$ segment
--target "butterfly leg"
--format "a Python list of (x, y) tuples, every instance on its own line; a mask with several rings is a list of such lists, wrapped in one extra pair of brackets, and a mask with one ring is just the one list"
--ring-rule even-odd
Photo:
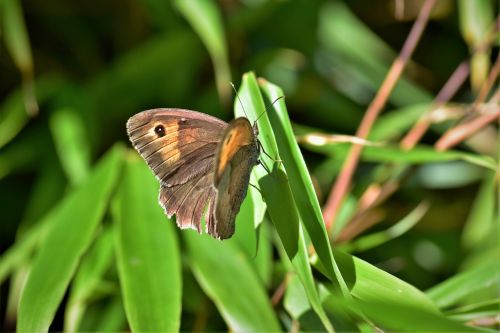
[(274, 162), (281, 163), (282, 161), (283, 160), (273, 158), (273, 157), (268, 154), (265, 150), (261, 142), (259, 141), (258, 140), (259, 150), (260, 150), (268, 157)]
[(258, 161), (257, 159), (257, 164), (261, 165), (266, 171), (270, 176), (271, 174), (271, 172), (265, 164), (259, 159)]
[(251, 183), (248, 184), (260, 192), (261, 196), (262, 194), (262, 190), (261, 192), (260, 188), (255, 185)]

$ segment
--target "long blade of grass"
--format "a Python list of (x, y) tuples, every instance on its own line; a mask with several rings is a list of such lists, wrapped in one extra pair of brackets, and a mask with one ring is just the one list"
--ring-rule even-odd
[(51, 226), (46, 238), (40, 248), (28, 278), (20, 300), (17, 328), (20, 331), (47, 331), (53, 319), (71, 279), (77, 267), (80, 258), (92, 241), (97, 226), (105, 212), (108, 201), (120, 171), (122, 156), (122, 148), (117, 145), (103, 160), (96, 168), (84, 184), (64, 199), (64, 203), (58, 206), (56, 210), (51, 212), (47, 218)]
[[(496, 163), (493, 158), (487, 156), (458, 151), (438, 151), (431, 147), (425, 146), (418, 146), (408, 151), (396, 146), (385, 146), (381, 147), (371, 146), (365, 146), (361, 156), (362, 161), (374, 162), (395, 163), (404, 163), (421, 164), (433, 162), (443, 162), (460, 160), (492, 170), (496, 170)], [(328, 143), (327, 140), (320, 143), (307, 142), (302, 145), (314, 152), (320, 153), (340, 159), (344, 159), (348, 152), (350, 144), (344, 143)]]
[(489, 172), (485, 176), (477, 196), (476, 197), (466, 222), (462, 235), (462, 243), (467, 248), (472, 248), (479, 245), (487, 238), (490, 233), (496, 233), (494, 222), (495, 211), (496, 179), (496, 172)]
[(342, 307), (353, 312), (363, 312), (371, 321), (372, 330), (378, 331), (415, 332), (484, 332), (480, 329), (464, 325), (448, 318), (439, 313), (427, 311), (421, 308), (412, 306), (408, 304), (400, 304), (388, 303), (381, 301), (365, 302), (361, 301), (349, 302), (343, 299), (338, 299), (332, 297), (327, 300), (330, 307)]
[(90, 164), (90, 149), (83, 122), (75, 110), (66, 108), (55, 111), (51, 114), (50, 125), (59, 158), (66, 174), (72, 184), (76, 185), (83, 181), (88, 175)]
[(406, 232), (419, 222), (428, 210), (429, 206), (427, 203), (422, 203), (415, 208), (415, 209), (402, 219), (386, 230), (370, 234), (359, 238), (343, 246), (339, 246), (339, 249), (347, 252), (360, 251), (365, 251), (373, 248), (385, 243), (390, 240), (400, 236)]
[(178, 0), (174, 2), (179, 10), (190, 23), (205, 45), (209, 52), (214, 66), (216, 77), (217, 87), (221, 101), (227, 106), (231, 92), (231, 89), (228, 83), (231, 82), (231, 75), (228, 58), (228, 49), (223, 27), (222, 19), (215, 1), (208, 0), (204, 1), (190, 0)]
[[(284, 101), (281, 100), (273, 104), (273, 110), (268, 113), (279, 149), (280, 154), (288, 174), (293, 196), (302, 220), (320, 260), (327, 272), (329, 277), (343, 294), (344, 296), (348, 297), (349, 293), (341, 274), (335, 262), (325, 226), (322, 217), (321, 211), (312, 183), (307, 167), (295, 139)], [(261, 79), (260, 86), (270, 101), (276, 100), (279, 97), (284, 96), (282, 90), (276, 86)]]
[[(16, 90), (4, 99), (0, 107), (0, 148), (1, 148), (13, 139), (24, 127), (28, 122), (29, 118), (25, 111), (22, 95), (20, 90)], [(60, 78), (50, 77), (39, 77), (36, 82), (37, 88), (37, 96), (40, 102), (41, 103), (61, 90), (66, 82)], [(0, 168), (0, 177), (3, 173)]]
[(0, 22), (3, 22), (3, 27), (4, 37), (8, 50), (17, 66), (22, 73), (23, 81), (23, 86), (24, 102), (27, 114), (32, 116), (38, 113), (38, 106), (34, 90), (34, 82), (33, 59), (27, 31), (22, 12), (22, 8), (19, 0), (0, 1), (0, 15), (4, 15)]
[(496, 291), (497, 295), (492, 295), (492, 298), (498, 297), (498, 287), (500, 284), (500, 266), (497, 261), (494, 260), (490, 262), (455, 275), (447, 280), (433, 287), (426, 292), (429, 297), (441, 308), (446, 308), (456, 304), (468, 296), (481, 290), (485, 290), (497, 286)]
[(113, 230), (108, 227), (97, 238), (89, 252), (84, 257), (73, 281), (67, 305), (65, 310), (64, 329), (65, 332), (74, 332), (78, 330), (88, 304), (94, 296), (100, 282), (102, 282), (103, 276), (110, 265), (113, 257)]
[[(282, 165), (275, 164), (270, 174), (266, 174), (258, 181), (266, 202), (268, 211), (288, 257), (303, 284), (313, 308), (321, 320), (326, 330), (332, 332), (333, 328), (321, 305), (310, 267), (304, 236), (299, 224), (299, 214)], [(245, 111), (251, 120), (259, 118), (259, 139), (267, 154), (278, 157), (274, 134), (265, 113), (263, 98), (255, 76), (251, 73), (246, 73), (243, 78), (239, 93)], [(262, 163), (268, 165), (270, 158), (262, 155)], [(243, 109), (236, 108), (237, 115), (242, 115)], [(265, 170), (256, 170), (255, 173), (261, 172)], [(284, 211), (283, 207), (288, 207)]]
[(169, 221), (157, 202), (158, 183), (144, 162), (131, 153), (127, 159), (124, 175), (113, 205), (113, 217), (116, 223), (116, 236), (115, 240), (119, 277), (126, 313), (132, 331), (148, 331), (169, 332), (179, 330), (181, 310), (181, 294), (182, 286), (180, 256), (173, 221)]

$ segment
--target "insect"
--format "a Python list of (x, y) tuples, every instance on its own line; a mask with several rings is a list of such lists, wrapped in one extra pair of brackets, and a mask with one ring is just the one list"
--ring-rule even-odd
[(171, 108), (146, 110), (133, 116), (127, 121), (127, 133), (134, 147), (146, 162), (160, 182), (159, 202), (168, 217), (175, 215), (177, 224), (182, 229), (191, 228), (201, 232), (201, 218), (205, 211), (206, 231), (212, 236), (220, 240), (229, 238), (235, 233), (235, 218), (246, 195), (251, 171), (257, 163), (261, 145), (257, 139), (258, 131), (256, 124), (252, 126), (246, 117), (237, 118), (228, 123), (214, 117), (195, 111)]

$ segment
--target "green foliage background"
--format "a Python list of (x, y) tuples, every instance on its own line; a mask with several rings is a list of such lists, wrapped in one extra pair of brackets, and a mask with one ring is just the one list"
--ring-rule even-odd
[[(348, 195), (332, 230), (327, 230), (320, 212), (352, 143), (310, 139), (326, 134), (354, 134), (369, 104), (406, 39), (422, 2), (405, 0), (402, 19), (395, 19), (394, 1), (249, 0), (235, 1), (184, 0), (82, 1), (0, 0), (0, 198), (2, 213), (0, 228), (0, 312), (4, 330), (37, 331), (55, 330), (76, 331), (348, 331), (462, 331), (499, 328), (500, 280), (500, 220), (498, 210), (498, 126), (485, 127), (479, 136), (464, 141), (454, 149), (439, 153), (432, 147), (439, 137), (465, 117), (498, 57), (498, 30), (491, 39), (491, 31), (498, 14), (498, 2), (486, 0), (438, 1), (416, 51), (371, 132)], [(273, 172), (255, 167), (251, 182), (261, 190), (251, 187), (237, 220), (235, 237), (223, 243), (190, 230), (179, 231), (157, 204), (158, 183), (130, 145), (125, 133), (126, 119), (137, 112), (154, 107), (179, 107), (202, 111), (229, 121), (235, 115), (243, 115), (242, 105), (235, 103), (230, 82), (234, 82), (248, 118), (253, 121), (267, 109), (259, 122), (259, 138), (268, 153), (283, 163), (260, 157)], [(419, 145), (406, 152), (397, 143), (432, 106), (432, 101), (458, 65), (465, 60), (470, 64), (470, 77), (443, 111), (458, 110), (458, 114), (433, 124)], [(369, 187), (390, 181), (399, 184), (396, 192), (361, 218), (368, 228), (354, 224), (362, 193)], [(499, 85), (489, 95), (492, 112), (498, 112), (498, 102), (491, 97)]]

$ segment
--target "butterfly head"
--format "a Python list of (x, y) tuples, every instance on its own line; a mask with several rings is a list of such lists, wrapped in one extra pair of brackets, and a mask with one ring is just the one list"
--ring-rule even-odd
[(252, 129), (255, 137), (257, 138), (259, 134), (259, 130), (258, 128), (257, 121), (254, 121), (253, 126), (252, 124)]

